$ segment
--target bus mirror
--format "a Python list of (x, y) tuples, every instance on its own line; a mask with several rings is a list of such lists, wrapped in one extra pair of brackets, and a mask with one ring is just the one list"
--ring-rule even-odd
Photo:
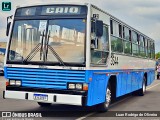
[(94, 33), (95, 31), (95, 24), (92, 20), (91, 25), (91, 33)]
[(99, 20), (96, 20), (95, 25), (95, 32), (97, 37), (101, 37), (103, 34), (103, 21)]
[(10, 35), (9, 34), (9, 33), (11, 22), (10, 22), (8, 23), (7, 23), (6, 36)]
[(6, 36), (10, 35), (9, 34), (9, 33), (11, 22), (8, 22), (10, 18), (11, 20), (13, 15), (10, 16), (8, 16), (7, 19), (7, 23)]

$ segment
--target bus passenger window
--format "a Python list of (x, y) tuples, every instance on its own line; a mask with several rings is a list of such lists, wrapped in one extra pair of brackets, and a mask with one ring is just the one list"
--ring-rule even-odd
[(131, 47), (131, 31), (128, 29), (130, 28), (124, 27), (123, 31), (124, 29), (124, 37), (123, 35), (124, 41), (124, 53), (129, 54), (133, 53), (132, 52)]
[(122, 25), (119, 24), (119, 37), (122, 38)]
[(153, 40), (152, 42), (151, 40), (151, 48), (150, 46), (151, 50), (151, 58), (154, 59), (155, 57), (154, 44)]
[(146, 51), (145, 52), (147, 58), (148, 56), (148, 41), (149, 40), (145, 39), (145, 47)]
[(147, 44), (145, 36), (143, 39), (144, 43), (144, 57), (147, 57)]
[(138, 34), (136, 32), (132, 31), (132, 51), (133, 55), (139, 56), (137, 55), (139, 55), (139, 51), (138, 40)]
[(113, 22), (114, 21), (110, 20), (110, 29), (112, 35), (113, 33)]
[(122, 25), (121, 25), (117, 22), (112, 20), (113, 25), (111, 27), (113, 26), (113, 35), (111, 32), (111, 50), (114, 52), (120, 52), (118, 53), (123, 52), (123, 48), (122, 33)]
[(144, 38), (141, 34), (140, 36), (140, 48), (139, 46), (140, 50), (140, 55), (141, 57), (145, 57), (145, 47)]
[(148, 42), (148, 58), (151, 58), (151, 44), (149, 39)]

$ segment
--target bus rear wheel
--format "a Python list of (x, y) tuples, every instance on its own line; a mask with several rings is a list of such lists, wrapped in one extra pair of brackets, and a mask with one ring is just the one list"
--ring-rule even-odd
[(137, 91), (137, 94), (140, 96), (144, 96), (146, 91), (146, 78), (144, 76), (142, 84), (142, 88), (141, 89)]
[(51, 103), (47, 103), (37, 102), (39, 106), (40, 105), (42, 107), (47, 107), (51, 106)]
[(108, 109), (111, 103), (111, 89), (110, 85), (108, 85), (106, 91), (105, 102), (98, 105), (98, 108), (99, 112), (104, 112), (108, 111)]

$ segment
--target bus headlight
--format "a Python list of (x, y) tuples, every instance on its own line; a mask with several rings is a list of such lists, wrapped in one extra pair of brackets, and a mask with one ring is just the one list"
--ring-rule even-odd
[(17, 86), (21, 86), (21, 81), (20, 80), (16, 80), (16, 84)]
[(82, 90), (82, 84), (78, 84), (80, 83), (76, 84), (76, 89), (81, 90)]
[(68, 83), (68, 89), (77, 90), (82, 90), (87, 91), (88, 89), (88, 84), (84, 83)]
[(9, 85), (15, 85), (16, 83), (16, 81), (14, 80), (10, 80), (9, 83)]
[(75, 84), (73, 83), (69, 83), (68, 85), (68, 89), (75, 89)]
[(21, 80), (9, 80), (9, 85), (20, 86), (21, 86)]

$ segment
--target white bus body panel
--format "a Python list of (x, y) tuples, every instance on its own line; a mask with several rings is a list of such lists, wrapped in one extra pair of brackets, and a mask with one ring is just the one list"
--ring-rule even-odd
[[(4, 93), (4, 98), (17, 99), (25, 100), (29, 100), (40, 102), (51, 103), (57, 104), (61, 104), (76, 105), (81, 106), (82, 104), (82, 96), (80, 95), (75, 95), (63, 94), (59, 94), (43, 93), (30, 92), (24, 91), (10, 91), (6, 90)], [(42, 94), (42, 95), (44, 94), (48, 96), (48, 100), (43, 101), (41, 100), (35, 100), (34, 98), (34, 94)], [(54, 96), (56, 96), (56, 101), (53, 100)], [(26, 94), (28, 94), (28, 95), (27, 99), (26, 98)]]
[[(98, 20), (102, 20), (104, 24), (108, 25), (109, 29), (109, 48), (110, 46), (109, 51), (110, 51), (107, 63), (105, 64), (107, 65), (100, 66), (100, 65), (98, 66), (94, 65), (96, 66), (92, 66), (88, 69), (91, 70), (117, 70), (132, 69), (136, 70), (141, 69), (154, 69), (155, 67), (155, 60), (151, 59), (148, 58), (148, 59), (140, 57), (129, 55), (127, 55), (123, 53), (118, 54), (116, 53), (112, 53), (111, 50), (111, 40), (110, 35), (111, 37), (110, 30), (110, 21), (111, 15), (101, 10), (95, 6), (92, 5), (91, 9), (92, 15), (91, 17), (93, 17), (94, 14), (98, 14), (99, 16)], [(114, 64), (113, 61), (114, 61), (112, 57), (111, 59), (111, 55), (114, 55), (114, 57), (118, 57), (118, 64)], [(124, 23), (123, 23), (123, 24), (127, 25)], [(89, 40), (88, 38), (87, 40)]]

